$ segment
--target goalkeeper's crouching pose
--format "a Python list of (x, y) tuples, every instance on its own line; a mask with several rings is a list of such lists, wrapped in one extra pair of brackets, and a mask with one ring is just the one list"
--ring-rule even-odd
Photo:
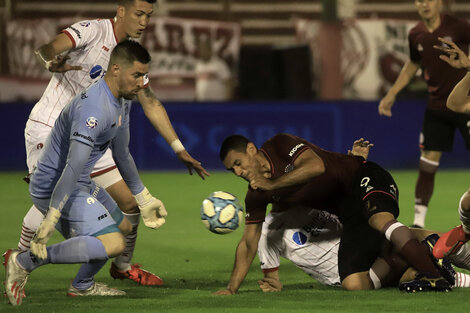
[[(162, 202), (151, 195), (140, 179), (134, 162), (128, 148), (129, 138), (129, 115), (131, 100), (143, 86), (144, 77), (147, 73), (150, 60), (148, 52), (138, 43), (131, 41), (123, 41), (114, 48), (105, 77), (74, 98), (63, 110), (59, 116), (46, 143), (36, 169), (31, 177), (30, 190), (31, 197), (35, 205), (46, 216), (34, 236), (30, 250), (24, 251), (9, 250), (5, 255), (6, 274), (5, 287), (9, 302), (13, 305), (20, 305), (24, 297), (24, 288), (29, 274), (38, 267), (50, 263), (55, 264), (84, 263), (72, 283), (68, 292), (68, 296), (87, 296), (91, 295), (112, 296), (124, 295), (124, 292), (93, 281), (93, 277), (101, 269), (108, 259), (121, 254), (125, 247), (124, 235), (132, 230), (132, 225), (124, 216), (116, 203), (105, 190), (91, 181), (90, 174), (96, 162), (103, 154), (109, 146), (112, 150), (114, 159), (121, 174), (138, 203), (145, 226), (156, 229), (164, 223), (167, 213)], [(53, 233), (55, 228), (67, 239), (63, 242), (50, 246), (46, 246)]]

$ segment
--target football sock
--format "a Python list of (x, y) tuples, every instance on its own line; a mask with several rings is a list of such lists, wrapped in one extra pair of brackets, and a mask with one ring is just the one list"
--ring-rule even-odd
[(30, 243), (35, 232), (38, 228), (43, 219), (44, 215), (33, 205), (29, 210), (25, 216), (23, 220), (22, 229), (19, 242), (18, 243), (18, 249), (22, 251), (26, 251), (26, 250), (30, 249)]
[(424, 228), (424, 223), (427, 211), (427, 207), (433, 193), (434, 186), (435, 174), (439, 165), (439, 162), (429, 160), (421, 156), (419, 164), (419, 172), (418, 179), (416, 184), (415, 193), (415, 209), (414, 220), (413, 224)]
[(456, 278), (454, 287), (470, 287), (470, 275), (459, 272), (456, 272), (455, 278), (455, 280)]
[(91, 287), (94, 283), (94, 277), (98, 271), (107, 263), (107, 259), (94, 262), (86, 263), (81, 266), (76, 276), (72, 282), (72, 286), (80, 290), (85, 290)]
[(452, 264), (460, 268), (470, 270), (470, 248), (468, 244), (464, 244), (456, 253), (452, 254), (447, 257)]
[(29, 251), (25, 251), (17, 256), (17, 262), (22, 268), (30, 272), (40, 266), (51, 263), (54, 264), (61, 264), (82, 263), (102, 261), (108, 259), (106, 251), (101, 241), (95, 237), (89, 236), (81, 236), (77, 237), (71, 238), (57, 244), (47, 247), (47, 259), (43, 260), (38, 258)]
[(419, 272), (428, 272), (438, 277), (441, 276), (431, 259), (428, 248), (419, 242), (413, 235), (409, 228), (400, 223), (395, 220), (392, 220), (385, 225), (383, 231), (387, 239), (393, 243), (401, 257)]
[(127, 235), (125, 237), (126, 246), (122, 254), (116, 257), (113, 262), (120, 271), (126, 271), (131, 269), (130, 263), (132, 258), (136, 243), (137, 233), (138, 226), (140, 221), (140, 213), (134, 214), (129, 214), (123, 213), (130, 222), (132, 226), (132, 231)]

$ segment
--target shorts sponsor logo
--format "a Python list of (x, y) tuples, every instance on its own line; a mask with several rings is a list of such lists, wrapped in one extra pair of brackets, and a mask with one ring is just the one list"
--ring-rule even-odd
[(107, 217), (108, 216), (107, 213), (106, 213), (102, 214), (102, 215), (98, 217), (98, 221), (103, 219)]
[(98, 122), (96, 118), (94, 117), (91, 117), (87, 118), (86, 122), (86, 126), (91, 129), (95, 128), (98, 124)]
[(73, 136), (82, 138), (87, 140), (93, 143), (95, 141), (89, 136), (88, 136), (81, 134), (77, 132), (75, 132), (74, 131)]
[(366, 187), (370, 181), (370, 178), (368, 177), (363, 177), (360, 183), (361, 188), (362, 187)]
[(90, 23), (89, 21), (83, 21), (85, 22), (81, 22), (79, 25), (83, 27), (87, 27), (91, 24)]
[(43, 143), (39, 143), (38, 145), (37, 143), (36, 149), (39, 150), (43, 148)]
[(88, 204), (93, 204), (97, 201), (92, 197), (88, 197), (86, 201), (87, 201)]
[(103, 70), (102, 66), (100, 65), (96, 65), (92, 67), (89, 74), (92, 79), (99, 77)]
[(307, 237), (304, 233), (300, 232), (295, 232), (292, 237), (292, 240), (298, 245), (304, 245), (307, 241)]
[(303, 143), (299, 143), (301, 144), (298, 144), (293, 148), (292, 149), (289, 153), (289, 156), (292, 157), (297, 150), (301, 147), (305, 145)]

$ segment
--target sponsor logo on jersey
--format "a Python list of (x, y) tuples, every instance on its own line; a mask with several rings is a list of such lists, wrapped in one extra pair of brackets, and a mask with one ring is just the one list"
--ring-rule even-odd
[(104, 45), (103, 44), (102, 49), (105, 50), (107, 53), (110, 49), (109, 48)]
[(293, 164), (289, 164), (287, 165), (286, 165), (285, 169), (285, 173), (288, 173), (294, 170), (294, 168), (295, 168)]
[(36, 149), (39, 150), (43, 148), (43, 143), (39, 143), (38, 145), (37, 143)]
[(94, 117), (91, 117), (87, 118), (86, 122), (86, 126), (91, 129), (95, 128), (98, 124), (98, 122), (96, 118)]
[(103, 69), (101, 65), (96, 65), (91, 68), (90, 73), (89, 73), (91, 78), (94, 79), (98, 77), (99, 77), (103, 70)]
[(81, 22), (79, 25), (83, 27), (87, 27), (91, 24), (90, 23), (89, 21), (83, 21), (85, 22)]
[(88, 136), (81, 134), (77, 132), (75, 132), (74, 131), (73, 136), (78, 137), (80, 137), (89, 141), (93, 143), (95, 141), (89, 136)]
[(292, 237), (292, 240), (298, 245), (304, 245), (307, 241), (307, 237), (304, 233), (300, 232), (295, 232)]
[(88, 98), (87, 94), (84, 92), (81, 94), (81, 98), (82, 100)]
[(81, 39), (81, 35), (80, 31), (75, 28), (72, 26), (70, 26), (69, 29), (70, 29), (74, 32), (75, 32), (79, 39)]
[(370, 181), (370, 178), (368, 177), (363, 177), (360, 183), (361, 188), (362, 187), (366, 187)]
[(297, 150), (301, 147), (305, 145), (303, 143), (299, 143), (301, 144), (298, 144), (293, 148), (292, 149), (289, 153), (289, 156), (292, 157)]
[(423, 46), (419, 43), (417, 47), (418, 52), (419, 51), (423, 51), (424, 50)]
[(108, 216), (107, 213), (106, 213), (102, 214), (102, 215), (98, 217), (98, 221), (103, 219), (107, 217)]

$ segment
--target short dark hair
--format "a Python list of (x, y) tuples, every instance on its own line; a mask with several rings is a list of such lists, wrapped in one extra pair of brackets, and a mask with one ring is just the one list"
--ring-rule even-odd
[(111, 66), (114, 63), (122, 63), (123, 60), (126, 63), (133, 64), (134, 60), (144, 64), (148, 64), (151, 60), (150, 54), (148, 52), (144, 47), (137, 42), (133, 40), (126, 39), (115, 46), (111, 54), (109, 65)]
[[(118, 0), (117, 3), (119, 5), (125, 6), (131, 4), (132, 4), (136, 1), (139, 1), (137, 0)], [(143, 1), (153, 4), (157, 2), (157, 0), (140, 0)]]
[(251, 141), (247, 138), (241, 135), (231, 135), (224, 140), (221, 146), (219, 154), (220, 160), (223, 161), (226, 157), (229, 152), (229, 151), (234, 150), (238, 152), (242, 152), (245, 153), (246, 151), (247, 146)]

